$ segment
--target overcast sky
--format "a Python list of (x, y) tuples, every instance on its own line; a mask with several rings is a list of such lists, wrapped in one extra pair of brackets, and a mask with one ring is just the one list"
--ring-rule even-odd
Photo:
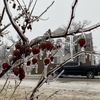
[[(27, 32), (26, 36), (31, 40), (32, 39), (38, 36), (40, 36), (44, 34), (48, 29), (52, 29), (50, 30), (53, 31), (57, 29), (58, 27), (67, 26), (68, 23), (70, 18), (71, 10), (71, 5), (72, 5), (74, 0), (55, 0), (55, 2), (51, 8), (40, 18), (44, 18), (43, 19), (49, 18), (49, 19), (45, 21), (41, 20), (38, 22), (34, 22), (33, 24), (33, 28), (32, 32)], [(75, 13), (75, 17), (74, 22), (77, 22), (85, 20), (91, 21), (90, 25), (89, 26), (93, 25), (99, 22), (100, 22), (100, 0), (77, 0), (79, 1), (76, 7)], [(37, 4), (33, 13), (33, 15), (38, 15), (44, 11), (52, 2), (54, 0), (38, 0)], [(90, 32), (92, 32), (94, 46), (97, 46), (97, 48), (100, 52), (100, 28), (98, 28), (96, 29)], [(9, 27), (10, 33), (11, 35), (15, 36), (15, 34), (16, 34), (12, 28), (13, 27)], [(9, 21), (5, 19), (5, 21), (7, 22)], [(0, 9), (2, 6), (3, 5), (0, 5)], [(8, 16), (4, 17), (6, 18)], [(2, 4), (1, 2), (0, 4)]]

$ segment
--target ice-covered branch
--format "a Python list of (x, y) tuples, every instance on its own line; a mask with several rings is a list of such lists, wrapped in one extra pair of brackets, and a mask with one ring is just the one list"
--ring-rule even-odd
[(9, 98), (8, 100), (12, 100), (11, 99), (17, 89), (21, 83), (21, 80), (18, 84), (16, 80), (15, 79), (15, 87), (13, 92)]
[(47, 11), (54, 3), (54, 1), (53, 1), (50, 6), (49, 6), (38, 16), (34, 19), (29, 22), (32, 22), (37, 21), (46, 11), (47, 13)]
[(2, 13), (0, 17), (0, 24), (2, 21), (4, 16), (5, 8), (5, 6), (2, 11)]
[(4, 0), (4, 4), (6, 9), (6, 11), (10, 20), (10, 21), (14, 28), (17, 32), (23, 41), (23, 42), (27, 42), (27, 38), (25, 37), (23, 33), (19, 28), (15, 22), (13, 18), (9, 8), (8, 5), (7, 0)]
[[(69, 34), (67, 34), (63, 33), (65, 32), (54, 35), (56, 34), (52, 34), (52, 31), (50, 36), (48, 35), (45, 36), (45, 40), (46, 39), (50, 38), (48, 37), (53, 38), (58, 38), (67, 36), (75, 34), (78, 34), (84, 32), (88, 32), (93, 30), (99, 27), (100, 27), (100, 22), (87, 28), (81, 29), (80, 28), (76, 30), (70, 31)], [(41, 42), (43, 40), (44, 36), (40, 36), (36, 38), (32, 40), (31, 39), (30, 46), (36, 45), (34, 44)]]
[(9, 78), (9, 76), (8, 76), (1, 90), (0, 89), (0, 93), (3, 91), (6, 85)]
[(67, 36), (69, 28), (70, 28), (72, 21), (74, 17), (74, 14), (75, 8), (77, 4), (78, 0), (75, 0), (75, 1), (72, 7), (71, 15), (69, 23), (66, 30), (65, 37)]

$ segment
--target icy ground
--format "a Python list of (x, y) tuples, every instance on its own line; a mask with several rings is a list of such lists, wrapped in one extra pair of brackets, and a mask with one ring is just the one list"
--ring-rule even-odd
[[(50, 83), (45, 83), (40, 89), (39, 93), (44, 93), (44, 94), (40, 96), (38, 100), (44, 100), (44, 98), (48, 98), (51, 94), (58, 90), (60, 91), (55, 95), (53, 95), (53, 99), (51, 96), (49, 100), (100, 100), (100, 84), (99, 82), (95, 82), (81, 81), (77, 81), (65, 82), (55, 81)], [(37, 85), (38, 81), (38, 80), (33, 79), (35, 80), (24, 79), (26, 80), (23, 80), (21, 84), (19, 85), (27, 89), (27, 87), (31, 88), (32, 89)], [(15, 81), (14, 79), (10, 79), (7, 83), (11, 82), (10, 83), (10, 85), (15, 85)], [(0, 87), (2, 84), (3, 86), (6, 80), (4, 79), (0, 79)], [(19, 82), (18, 79), (17, 81)]]
[[(81, 82), (83, 81), (79, 82), (81, 81), (72, 82), (74, 81), (70, 82), (65, 82), (55, 81), (53, 82), (46, 83), (41, 87), (46, 88), (61, 89), (76, 90), (85, 90), (86, 89), (88, 91), (96, 91), (100, 92), (100, 83), (98, 82)], [(31, 87), (35, 87), (37, 85), (38, 81), (39, 80), (23, 80), (21, 84), (20, 85), (20, 86)], [(10, 82), (10, 85), (15, 85), (15, 80), (11, 79), (7, 82), (11, 81)], [(0, 85), (3, 85), (5, 83), (5, 79), (0, 79)]]

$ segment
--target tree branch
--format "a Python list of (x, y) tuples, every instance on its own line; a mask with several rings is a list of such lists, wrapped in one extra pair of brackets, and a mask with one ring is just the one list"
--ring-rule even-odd
[(67, 36), (69, 28), (70, 28), (72, 21), (74, 17), (74, 13), (76, 5), (78, 1), (79, 0), (75, 0), (74, 5), (73, 3), (72, 10), (70, 20), (66, 30), (65, 37)]
[(5, 8), (4, 6), (2, 13), (0, 20), (0, 24), (2, 22), (5, 10)]
[(23, 41), (23, 42), (27, 42), (27, 39), (22, 32), (14, 21), (12, 17), (12, 15), (8, 6), (7, 1), (8, 0), (4, 0), (4, 3), (6, 10), (7, 13), (12, 25), (13, 25), (14, 28), (17, 32)]
[(54, 1), (53, 1), (50, 6), (47, 7), (45, 11), (44, 11), (38, 16), (34, 19), (29, 22), (33, 22), (40, 18), (46, 11), (47, 13), (47, 11), (54, 3)]

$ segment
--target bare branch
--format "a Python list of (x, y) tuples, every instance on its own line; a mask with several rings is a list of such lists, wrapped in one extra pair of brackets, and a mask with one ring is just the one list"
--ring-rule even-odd
[(20, 0), (17, 0), (18, 3), (22, 10), (24, 11), (19, 1)]
[(2, 13), (0, 20), (0, 24), (1, 23), (4, 15), (5, 9), (5, 8), (4, 6)]
[(17, 89), (21, 83), (21, 80), (17, 85), (16, 79), (15, 81), (15, 87), (13, 93), (11, 95), (8, 100), (12, 100), (11, 99)]
[(74, 12), (76, 5), (78, 1), (79, 0), (75, 0), (75, 2), (72, 7), (71, 17), (68, 25), (66, 30), (65, 37), (67, 36), (69, 28), (70, 28), (72, 21), (74, 17)]
[(37, 1), (38, 0), (36, 0), (31, 11), (30, 16), (31, 16), (36, 5)]
[[(87, 28), (81, 29), (80, 28), (76, 30), (70, 31), (69, 34), (64, 34), (66, 33), (62, 34), (59, 34), (55, 36), (53, 33), (53, 36), (51, 32), (51, 36), (47, 35), (46, 34), (45, 39), (48, 39), (49, 37), (52, 38), (56, 38), (65, 37), (70, 35), (77, 34), (84, 32), (92, 31), (93, 30), (99, 27), (100, 27), (100, 22), (96, 24)], [(43, 40), (44, 36), (40, 36), (30, 41), (30, 46), (32, 46), (36, 44), (37, 43), (41, 42)], [(65, 35), (66, 35), (67, 36), (65, 36)]]
[(0, 89), (0, 93), (3, 91), (6, 85), (9, 78), (9, 76), (8, 76), (1, 90)]
[(47, 100), (59, 92), (61, 90), (58, 90), (56, 91), (50, 95), (50, 96), (45, 99), (46, 100)]
[(45, 11), (43, 11), (40, 15), (36, 17), (37, 18), (30, 21), (31, 22), (37, 21), (37, 19), (39, 19), (46, 11), (47, 13), (47, 11), (54, 3), (54, 1), (53, 1), (50, 6), (47, 7)]
[(70, 32), (68, 35), (76, 34), (81, 33), (83, 32), (81, 31), (86, 32), (88, 32), (93, 30), (99, 27), (100, 27), (100, 22), (96, 24), (87, 28), (81, 29), (79, 29), (75, 31)]
[(9, 8), (7, 2), (7, 0), (4, 0), (4, 4), (9, 18), (14, 28), (17, 32), (23, 41), (23, 42), (27, 42), (27, 39), (19, 28), (16, 24), (13, 19)]

